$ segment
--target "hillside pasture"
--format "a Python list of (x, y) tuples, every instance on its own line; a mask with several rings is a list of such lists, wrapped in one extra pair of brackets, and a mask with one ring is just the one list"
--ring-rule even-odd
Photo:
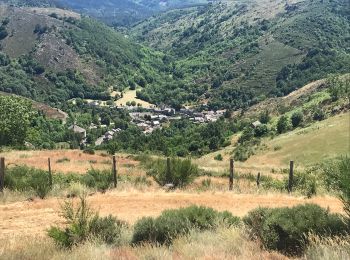
[(247, 164), (264, 166), (273, 165), (281, 167), (288, 164), (289, 160), (294, 160), (298, 165), (305, 166), (311, 165), (337, 156), (350, 154), (350, 114), (349, 112), (325, 120), (314, 124), (308, 127), (294, 130), (294, 131), (281, 135), (271, 140), (265, 140), (264, 143), (267, 148), (248, 159)]
[[(110, 169), (112, 168), (112, 157), (102, 152), (98, 152), (94, 155), (87, 154), (79, 150), (49, 150), (47, 151), (9, 151), (0, 153), (0, 157), (4, 157), (6, 161), (6, 165), (10, 167), (16, 165), (25, 165), (39, 169), (48, 170), (48, 158), (51, 158), (51, 167), (53, 172), (68, 173), (74, 173), (85, 174), (88, 170), (92, 168), (101, 170)], [(144, 173), (140, 168), (137, 168), (138, 162), (128, 158), (124, 155), (119, 155), (117, 158), (117, 164), (118, 174), (136, 175), (140, 175)]]
[[(266, 175), (274, 177), (278, 177), (277, 171), (288, 168), (290, 160), (295, 160), (295, 168), (303, 168), (337, 156), (345, 155), (350, 153), (350, 113), (347, 112), (313, 124), (305, 128), (299, 128), (285, 134), (280, 135), (272, 139), (268, 138), (263, 139), (262, 144), (256, 154), (252, 156), (245, 162), (235, 162), (237, 172), (242, 173), (255, 173), (260, 172)], [(228, 172), (229, 160), (232, 156), (232, 152), (237, 141), (239, 135), (235, 135), (231, 140), (232, 145), (213, 153), (205, 155), (195, 160), (198, 166), (206, 171), (220, 173)], [(218, 161), (213, 158), (219, 154), (223, 157), (223, 161)]]

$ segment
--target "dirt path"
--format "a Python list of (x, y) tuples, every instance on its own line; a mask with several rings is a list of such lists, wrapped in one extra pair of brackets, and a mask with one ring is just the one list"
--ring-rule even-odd
[[(212, 207), (218, 210), (227, 210), (238, 216), (242, 216), (252, 209), (260, 206), (265, 207), (274, 207), (291, 206), (304, 203), (316, 203), (323, 207), (328, 207), (333, 212), (342, 212), (342, 205), (336, 198), (328, 197), (318, 197), (307, 200), (301, 197), (294, 197), (286, 195), (276, 194), (255, 195), (253, 194), (234, 194), (226, 192), (214, 192), (195, 193), (177, 192), (167, 193), (162, 191), (150, 192), (131, 191), (125, 192), (114, 192), (116, 191), (105, 194), (100, 194), (89, 197), (88, 200), (94, 209), (99, 210), (101, 215), (106, 215), (111, 214), (132, 224), (138, 219), (144, 216), (154, 216), (158, 215), (165, 209), (187, 206), (194, 204)], [(52, 198), (45, 200), (36, 200), (32, 202), (20, 202), (4, 205), (0, 205), (0, 237), (8, 237), (14, 235), (44, 235), (46, 230), (52, 225), (63, 224), (64, 220), (59, 215), (60, 204), (62, 200)]]

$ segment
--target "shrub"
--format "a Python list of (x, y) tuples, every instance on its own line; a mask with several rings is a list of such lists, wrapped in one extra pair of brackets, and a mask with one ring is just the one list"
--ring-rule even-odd
[(193, 165), (190, 159), (183, 160), (176, 158), (172, 158), (170, 161), (170, 167), (168, 168), (166, 159), (165, 161), (160, 159), (147, 166), (151, 170), (147, 171), (148, 175), (152, 176), (157, 183), (163, 186), (168, 183), (172, 183), (176, 187), (184, 187), (191, 183), (196, 176), (198, 176), (198, 168), (194, 163)]
[(85, 195), (88, 193), (88, 190), (86, 186), (78, 182), (71, 182), (67, 190), (67, 197), (71, 197), (71, 198), (84, 196)]
[(49, 178), (49, 174), (45, 171), (25, 166), (17, 166), (12, 168), (7, 168), (5, 176), (5, 187), (9, 188), (10, 190), (25, 191), (33, 190), (36, 194), (38, 196), (43, 200), (51, 189)]
[(344, 206), (344, 210), (349, 218), (350, 218), (350, 164), (350, 157), (346, 156), (344, 157), (340, 157), (331, 161), (326, 162), (321, 168), (325, 176), (325, 181), (327, 186), (331, 189), (336, 191), (339, 195), (342, 201)]
[(285, 116), (281, 116), (278, 121), (277, 124), (277, 132), (280, 134), (286, 132), (290, 129), (290, 123), (288, 119), (289, 118)]
[(294, 112), (291, 117), (291, 122), (293, 127), (297, 127), (302, 123), (303, 119), (303, 113), (300, 111), (296, 111), (298, 112)]
[(84, 196), (80, 197), (80, 204), (76, 207), (72, 204), (74, 203), (66, 201), (62, 208), (63, 217), (65, 218), (68, 224), (67, 228), (62, 229), (58, 227), (52, 227), (48, 230), (48, 234), (56, 243), (58, 245), (65, 248), (70, 248), (89, 239), (96, 239), (107, 244), (115, 244), (119, 241), (121, 233), (121, 223), (114, 217), (110, 216), (102, 218), (96, 213), (92, 212)]
[(170, 244), (177, 236), (188, 234), (192, 229), (203, 230), (215, 229), (219, 223), (224, 223), (230, 226), (239, 224), (239, 218), (232, 216), (232, 214), (226, 211), (224, 212), (218, 212), (215, 210), (210, 208), (194, 206), (189, 206), (191, 207), (163, 211), (161, 215), (155, 219), (149, 217), (143, 218), (136, 223), (134, 227), (134, 232), (132, 242), (134, 243), (149, 242), (155, 242), (161, 244)]
[(66, 157), (59, 159), (55, 162), (58, 163), (70, 162), (70, 159)]
[(254, 130), (254, 133), (255, 137), (260, 137), (265, 136), (268, 132), (268, 130), (267, 125), (263, 124), (260, 124), (262, 125), (258, 125)]
[(202, 180), (201, 184), (203, 188), (207, 189), (211, 187), (211, 179), (209, 178), (205, 178), (207, 179)]
[[(302, 172), (295, 171), (293, 179), (293, 187), (304, 195), (310, 198), (315, 195), (316, 195), (317, 191), (317, 187), (320, 185), (317, 183), (317, 177), (315, 174), (315, 169), (310, 168)], [(285, 178), (285, 187), (289, 186), (288, 185), (288, 178)]]
[(223, 160), (223, 158), (221, 154), (219, 154), (215, 156), (214, 159), (214, 160), (221, 161)]
[(339, 235), (345, 232), (346, 227), (340, 216), (335, 214), (331, 214), (326, 210), (314, 204), (306, 204), (288, 208), (289, 207), (272, 209), (264, 208), (259, 208), (250, 212), (243, 220), (250, 230), (250, 233), (253, 238), (260, 240), (262, 244), (266, 249), (273, 250), (277, 250), (288, 255), (301, 255), (307, 244), (306, 234), (311, 233), (326, 236)]
[(98, 190), (103, 192), (107, 190), (110, 186), (113, 181), (113, 175), (112, 171), (108, 170), (96, 170), (92, 168), (87, 173), (87, 174), (82, 177), (82, 182), (87, 186), (93, 188), (97, 188)]
[(121, 230), (120, 226), (123, 224), (114, 217), (110, 215), (106, 217), (100, 217), (96, 214), (92, 220), (91, 220), (89, 228), (90, 236), (96, 238), (102, 242), (109, 244), (114, 244), (118, 243), (119, 240), (121, 235)]
[(95, 154), (95, 150), (93, 148), (89, 147), (88, 147), (84, 149), (83, 153), (93, 155)]
[(319, 121), (321, 121), (325, 119), (326, 117), (326, 116), (325, 112), (321, 109), (320, 110), (319, 108), (315, 110), (313, 114), (313, 119)]

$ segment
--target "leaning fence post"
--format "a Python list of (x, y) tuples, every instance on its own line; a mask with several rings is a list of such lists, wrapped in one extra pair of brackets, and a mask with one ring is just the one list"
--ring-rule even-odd
[(261, 174), (259, 171), (258, 173), (256, 182), (257, 184), (258, 189), (260, 185), (260, 183)]
[(292, 193), (293, 186), (293, 182), (294, 168), (294, 161), (290, 161), (290, 169), (289, 173), (288, 188), (288, 192), (291, 193)]
[(0, 192), (3, 192), (4, 188), (5, 171), (5, 158), (1, 157), (3, 158), (0, 158)]
[(229, 184), (229, 190), (231, 191), (233, 190), (233, 186), (234, 170), (234, 160), (232, 159), (230, 159), (230, 169)]
[(51, 189), (53, 185), (52, 175), (51, 166), (51, 161), (49, 157), (48, 160), (48, 166), (49, 178), (49, 182)]
[(114, 188), (118, 187), (117, 186), (117, 175), (116, 162), (116, 158), (114, 154), (113, 157), (113, 172)]

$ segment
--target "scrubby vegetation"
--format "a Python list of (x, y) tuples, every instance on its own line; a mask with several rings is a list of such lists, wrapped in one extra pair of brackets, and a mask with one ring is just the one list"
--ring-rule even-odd
[(250, 212), (244, 219), (245, 224), (249, 227), (252, 236), (260, 241), (264, 247), (270, 250), (277, 250), (289, 255), (301, 255), (307, 246), (306, 235), (311, 234), (323, 236), (337, 236), (346, 234), (348, 228), (341, 216), (329, 213), (329, 212), (316, 205), (308, 204), (287, 208), (278, 208), (274, 209), (260, 208)]
[(19, 166), (11, 168), (6, 170), (5, 181), (5, 187), (6, 187), (12, 190), (20, 191), (24, 192), (25, 191), (34, 191), (36, 195), (43, 199), (44, 199), (51, 189), (50, 179), (48, 172), (24, 166)]
[(332, 161), (329, 161), (324, 164), (322, 168), (325, 176), (325, 180), (327, 187), (328, 187), (336, 191), (342, 201), (344, 206), (344, 210), (350, 219), (350, 185), (349, 187), (350, 179), (350, 158), (346, 156), (342, 157), (336, 159)]
[(66, 220), (68, 226), (64, 229), (57, 227), (52, 227), (48, 230), (48, 234), (60, 247), (69, 248), (85, 242), (89, 239), (96, 239), (100, 242), (108, 244), (117, 244), (120, 238), (122, 223), (112, 216), (104, 217), (100, 217), (97, 213), (92, 211), (87, 203), (86, 199), (83, 195), (80, 199), (80, 203), (75, 207), (71, 201), (66, 201), (62, 208), (62, 214)]
[(137, 244), (147, 242), (163, 244), (170, 244), (177, 236), (188, 234), (191, 230), (196, 229), (203, 231), (206, 230), (215, 229), (221, 222), (229, 226), (240, 224), (239, 223), (239, 218), (232, 216), (232, 214), (228, 212), (218, 212), (210, 208), (194, 206), (191, 207), (164, 211), (159, 217), (155, 218), (150, 217), (141, 219), (135, 224), (132, 242)]
[(176, 158), (172, 158), (168, 161), (159, 159), (153, 162), (150, 162), (145, 166), (149, 169), (147, 174), (153, 177), (158, 184), (162, 186), (167, 185), (165, 184), (170, 184), (174, 185), (174, 188), (179, 187), (184, 187), (193, 182), (194, 178), (198, 176), (199, 171), (198, 166), (192, 163), (190, 159), (184, 159), (184, 160)]

